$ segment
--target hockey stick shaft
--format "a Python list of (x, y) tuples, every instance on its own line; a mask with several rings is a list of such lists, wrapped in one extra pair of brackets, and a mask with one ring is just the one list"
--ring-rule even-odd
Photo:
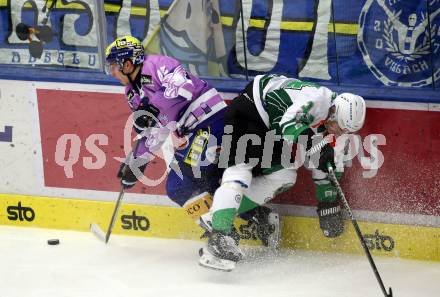
[(347, 201), (340, 185), (335, 175), (333, 168), (330, 165), (329, 170), (329, 175), (330, 179), (334, 185), (349, 215), (357, 235), (360, 241), (371, 267), (385, 297), (392, 297), (392, 290), (390, 286), (389, 292), (387, 292), (375, 263), (367, 246), (360, 229), (356, 220)]
[(112, 217), (109, 224), (106, 234), (105, 239), (105, 243), (108, 243), (113, 227), (116, 219), (117, 214), (119, 210), (125, 191), (124, 187), (122, 186), (116, 203), (115, 208), (113, 212)]
[[(105, 243), (109, 243), (108, 242), (112, 233), (113, 227), (115, 225), (116, 217), (118, 213), (121, 206), (122, 200), (122, 198), (124, 198), (125, 189), (123, 185), (121, 185), (121, 190), (119, 193), (118, 200), (116, 200), (116, 203), (115, 208), (113, 211), (112, 217), (108, 226), (107, 231), (105, 235)], [(137, 142), (136, 141), (136, 146), (132, 154), (133, 158), (137, 152), (139, 145), (139, 144), (141, 140), (139, 138)], [(126, 160), (125, 162), (130, 162)]]
[(311, 148), (306, 152), (306, 156), (310, 156), (318, 152), (327, 144), (331, 143), (332, 139), (333, 139), (333, 135), (329, 134), (331, 135), (326, 135), (323, 139), (314, 146)]

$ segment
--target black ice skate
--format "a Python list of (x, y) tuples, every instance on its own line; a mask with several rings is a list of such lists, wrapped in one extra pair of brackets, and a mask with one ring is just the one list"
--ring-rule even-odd
[[(210, 238), (209, 237), (212, 231), (212, 216), (209, 212), (199, 217), (198, 221), (197, 219), (197, 224), (205, 231), (200, 238), (202, 239), (206, 238)], [(229, 236), (231, 236), (234, 240), (237, 246), (239, 243), (240, 239), (240, 235), (239, 235), (235, 226), (232, 226), (231, 232), (230, 232)]]
[(269, 208), (264, 206), (260, 206), (242, 215), (241, 217), (249, 222), (249, 224), (254, 224), (258, 239), (259, 238), (264, 246), (276, 249), (280, 247), (280, 218), (278, 214), (274, 212)]
[(214, 269), (226, 271), (230, 271), (234, 269), (236, 262), (240, 261), (244, 256), (243, 252), (240, 249), (236, 244), (234, 240), (230, 235), (215, 230), (210, 234), (208, 242), (206, 247), (200, 249), (199, 252), (200, 257), (199, 262), (200, 265), (206, 267)]
[(321, 229), (324, 235), (324, 236), (332, 238), (337, 237), (343, 233), (344, 229), (344, 222), (342, 216), (341, 208), (338, 201), (333, 202), (322, 202), (318, 203), (318, 208), (317, 210)]

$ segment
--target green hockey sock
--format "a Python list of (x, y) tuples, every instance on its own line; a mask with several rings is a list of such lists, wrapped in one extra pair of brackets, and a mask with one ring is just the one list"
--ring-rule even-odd
[(241, 214), (253, 209), (259, 206), (260, 205), (256, 203), (247, 197), (248, 196), (243, 195), (240, 205), (237, 212), (239, 213), (237, 214)]
[(237, 211), (235, 208), (225, 208), (227, 209), (222, 209), (218, 210), (213, 213), (212, 222), (212, 226), (213, 230), (224, 232), (228, 234), (231, 230)]

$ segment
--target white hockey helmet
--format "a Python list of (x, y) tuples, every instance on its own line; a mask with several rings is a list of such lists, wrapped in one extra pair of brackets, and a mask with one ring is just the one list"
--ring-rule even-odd
[(333, 102), (333, 106), (335, 106), (335, 112), (332, 117), (338, 124), (341, 129), (345, 129), (351, 132), (355, 132), (361, 129), (364, 123), (366, 114), (366, 105), (364, 99), (360, 96), (354, 94), (348, 93), (342, 93), (335, 98)]

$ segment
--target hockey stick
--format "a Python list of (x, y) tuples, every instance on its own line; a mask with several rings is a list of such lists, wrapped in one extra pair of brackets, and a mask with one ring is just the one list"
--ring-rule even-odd
[(367, 257), (370, 264), (385, 297), (391, 297), (393, 296), (391, 287), (389, 288), (389, 292), (387, 292), (374, 261), (369, 250), (363, 237), (360, 229), (355, 218), (347, 201), (340, 185), (335, 175), (333, 168), (329, 165), (329, 176), (331, 181), (334, 185), (349, 215), (357, 235), (359, 239)]
[[(111, 218), (107, 231), (104, 235), (104, 233), (100, 227), (96, 224), (95, 223), (91, 223), (90, 227), (90, 231), (107, 244), (109, 240), (116, 218), (118, 212), (125, 192), (125, 189), (123, 185), (121, 185), (121, 189)], [(139, 146), (140, 140), (140, 138), (138, 138), (133, 154), (129, 154), (129, 156), (134, 156), (137, 152)], [(129, 165), (130, 159), (127, 158), (124, 162)]]
[(321, 150), (325, 145), (331, 143), (333, 139), (333, 135), (332, 134), (328, 134), (319, 142), (314, 146), (309, 149), (310, 150), (306, 152), (306, 156), (310, 156)]
[(123, 196), (124, 196), (125, 190), (123, 186), (121, 186), (121, 188), (111, 219), (106, 233), (104, 234), (102, 230), (97, 224), (93, 223), (90, 225), (90, 229), (92, 233), (96, 235), (96, 236), (107, 244), (109, 240), (114, 224), (116, 220), (116, 217), (120, 207)]

